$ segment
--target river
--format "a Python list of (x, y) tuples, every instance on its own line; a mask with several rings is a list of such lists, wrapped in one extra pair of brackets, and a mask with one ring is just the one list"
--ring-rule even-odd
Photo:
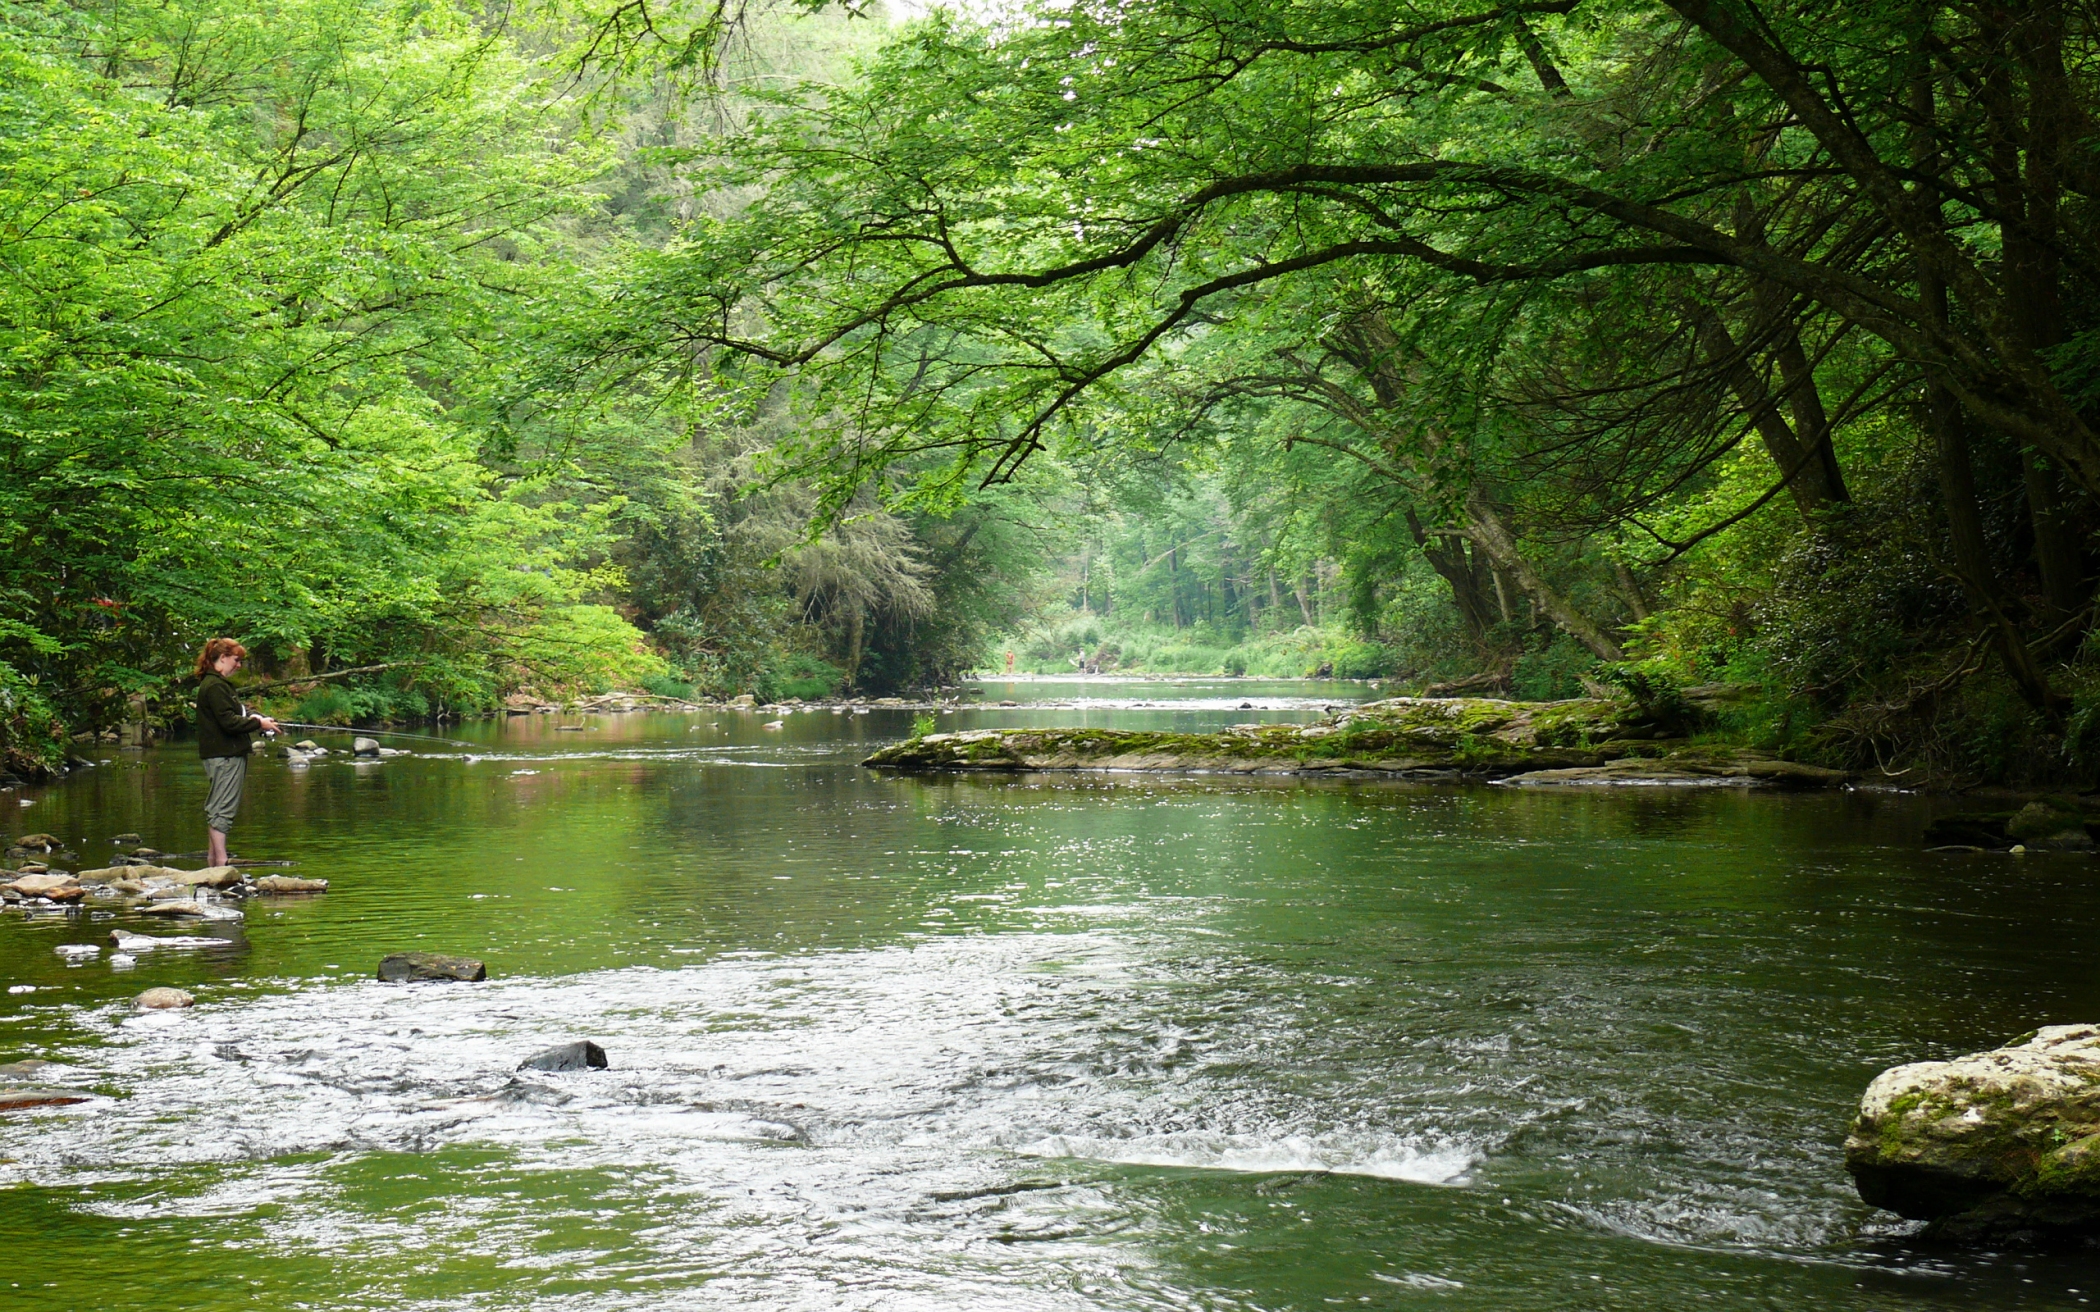
[[(257, 763), (233, 849), (333, 881), (326, 895), (255, 900), (223, 948), (69, 965), (56, 947), (159, 926), (105, 913), (0, 918), (0, 1059), (54, 1059), (92, 1101), (0, 1120), (0, 1307), (31, 1309), (1235, 1309), (2080, 1308), (2100, 1285), (2100, 1257), (1941, 1252), (1855, 1198), (1838, 1147), (1860, 1089), (1884, 1066), (1987, 1047), (2044, 1023), (2100, 1020), (2091, 857), (1926, 854), (1916, 839), (1931, 802), (1894, 795), (1453, 787), (1372, 781), (1064, 776), (897, 778), (860, 769), (866, 750), (909, 733), (912, 711), (861, 713), (622, 715), (483, 722), (384, 762)], [(988, 683), (985, 708), (942, 715), (942, 728), (1057, 723), (1198, 728), (1317, 717), (1323, 706), (1376, 695), (1357, 685), (1107, 681)], [(53, 831), (95, 859), (125, 830), (171, 851), (201, 847), (202, 769), (181, 744), (132, 754), (6, 805), (14, 832)], [(370, 978), (380, 955), (405, 948), (468, 952), (488, 962), (487, 984), (387, 986)], [(577, 1037), (604, 1045), (609, 1071), (516, 1074), (523, 1056)], [(193, 1011), (135, 1015), (127, 1001), (150, 984), (192, 990)]]

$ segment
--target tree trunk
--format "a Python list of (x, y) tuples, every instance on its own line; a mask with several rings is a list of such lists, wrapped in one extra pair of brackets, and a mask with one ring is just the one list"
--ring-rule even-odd
[[(1991, 135), (1990, 162), (1993, 196), (1999, 210), (2004, 279), (2012, 323), (2025, 348), (2041, 354), (2060, 344), (2065, 336), (2058, 255), (2060, 188), (2058, 170), (2065, 137), (2059, 89), (2063, 80), (2061, 15), (2051, 6), (2037, 6), (2015, 21), (2016, 30), (1999, 34), (2027, 67), (2029, 90), (2024, 106), (2010, 69), (2000, 64), (1985, 81), (1983, 97)], [(2022, 453), (2021, 466), (2034, 538), (2034, 557), (2044, 597), (2053, 618), (2060, 620), (2084, 604), (2084, 563), (2058, 474), (2039, 453)]]
[(863, 653), (865, 618), (860, 607), (856, 605), (849, 608), (847, 620), (846, 686), (857, 687), (857, 672)]
[[(2027, 702), (2046, 715), (2059, 714), (2062, 704), (2001, 601), (2005, 591), (1990, 561), (1979, 510), (1965, 417), (1955, 393), (1937, 380), (1928, 380), (1925, 391), (1926, 419), (1935, 443), (1938, 470), (1956, 575), (1977, 614), (1986, 620), (2006, 669)], [(1936, 155), (1932, 139), (1933, 97), (1929, 72), (1914, 73), (1911, 90), (1914, 123), (1912, 145), (1915, 166), (1922, 174), (1936, 171)], [(1944, 322), (1949, 314), (1946, 284), (1930, 266), (1920, 260), (1917, 277), (1921, 302), (1929, 318)], [(1915, 57), (1921, 70), (1929, 69), (1928, 56), (1920, 52)]]
[(1447, 535), (1431, 535), (1423, 528), (1414, 510), (1410, 507), (1405, 514), (1412, 536), (1435, 571), (1446, 581), (1468, 636), (1481, 641), (1494, 626), (1494, 614), (1480, 584), (1479, 552), (1468, 553), (1465, 539)]
[(1621, 561), (1614, 560), (1613, 565), (1615, 578), (1636, 622), (1646, 621), (1650, 616), (1642, 590), (1629, 568)]
[[(1760, 436), (1801, 513), (1806, 517), (1846, 499), (1841, 480), (1833, 486), (1831, 476), (1837, 471), (1834, 455), (1827, 458), (1803, 442), (1781, 413), (1779, 406), (1717, 313), (1705, 308), (1697, 309), (1699, 341), (1709, 360), (1717, 367)], [(1828, 433), (1818, 433), (1819, 445), (1828, 445)], [(1804, 357), (1799, 365), (1805, 374), (1808, 368)], [(1794, 349), (1799, 354), (1798, 337)]]
[(1605, 632), (1547, 583), (1521, 554), (1513, 537), (1497, 510), (1477, 488), (1467, 496), (1465, 510), (1470, 539), (1485, 550), (1491, 559), (1517, 581), (1519, 587), (1546, 616), (1600, 659), (1615, 662), (1625, 659), (1623, 651)]

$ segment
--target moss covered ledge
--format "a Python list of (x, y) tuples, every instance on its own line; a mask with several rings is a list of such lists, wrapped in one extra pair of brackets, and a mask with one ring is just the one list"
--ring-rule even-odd
[(1702, 784), (1827, 786), (1845, 781), (1845, 773), (1789, 762), (1744, 749), (1694, 746), (1631, 702), (1591, 698), (1539, 703), (1476, 698), (1399, 698), (1365, 704), (1309, 725), (1244, 725), (1213, 734), (1078, 728), (980, 730), (926, 735), (879, 750), (863, 763), (869, 767), (905, 771), (1103, 770), (1261, 774), (1359, 772), (1418, 778), (1473, 778), (1527, 785), (1602, 784)]

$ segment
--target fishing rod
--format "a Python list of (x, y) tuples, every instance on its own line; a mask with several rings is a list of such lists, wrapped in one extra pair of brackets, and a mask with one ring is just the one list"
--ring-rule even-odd
[(292, 722), (279, 719), (274, 721), (281, 728), (297, 728), (315, 731), (379, 737), (391, 736), (443, 743), (449, 746), (470, 748), (476, 745), (465, 741), (445, 739), (433, 736), (397, 731), (348, 728), (337, 726)]

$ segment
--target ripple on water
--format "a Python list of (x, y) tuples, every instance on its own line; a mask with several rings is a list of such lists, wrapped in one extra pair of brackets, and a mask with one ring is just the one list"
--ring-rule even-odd
[[(781, 1226), (822, 1235), (825, 1257), (803, 1254), (806, 1275), (832, 1281), (932, 1260), (925, 1291), (946, 1305), (1019, 1268), (1063, 1261), (1129, 1225), (1096, 1185), (1107, 1163), (1350, 1173), (1418, 1183), (1458, 1183), (1483, 1149), (1473, 1134), (1443, 1134), (1433, 1114), (1399, 1112), (1385, 1128), (1364, 1125), (1388, 1100), (1376, 1076), (1323, 1082), (1349, 1115), (1313, 1115), (1302, 1098), (1275, 1098), (1251, 1061), (1271, 1030), (1258, 1016), (1204, 1033), (1198, 1061), (1177, 993), (1133, 944), (1108, 934), (1022, 934), (793, 958), (742, 956), (677, 970), (635, 969), (471, 986), (348, 984), (254, 997), (191, 1012), (129, 1015), (113, 1007), (77, 1018), (101, 1040), (68, 1056), (112, 1096), (43, 1120), (0, 1171), (0, 1183), (58, 1186), (165, 1183), (210, 1164), (224, 1169), (212, 1186), (85, 1204), (110, 1216), (209, 1217), (272, 1204), (303, 1243), (334, 1254), (500, 1252), (506, 1261), (534, 1259), (561, 1211), (476, 1181), (453, 1207), (420, 1211), (411, 1227), (372, 1214), (338, 1178), (344, 1164), (409, 1154), (495, 1153), (461, 1175), (618, 1180), (632, 1211), (628, 1256), (664, 1277), (698, 1259), (719, 1277), (776, 1278), (799, 1268), (778, 1242)], [(555, 1075), (514, 1069), (532, 1051), (587, 1035), (608, 1049), (612, 1070)], [(1064, 1292), (1035, 1289), (1036, 1306), (1082, 1305)]]

